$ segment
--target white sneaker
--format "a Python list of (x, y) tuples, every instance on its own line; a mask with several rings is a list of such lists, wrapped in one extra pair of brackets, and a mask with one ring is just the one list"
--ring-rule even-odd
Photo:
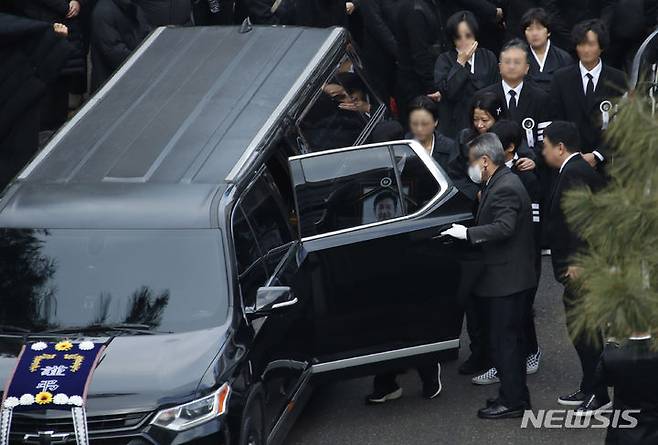
[(480, 375), (476, 376), (472, 378), (472, 383), (478, 385), (487, 385), (501, 382), (497, 376), (497, 369), (494, 367)]
[(539, 369), (539, 365), (542, 354), (540, 348), (533, 354), (528, 355), (526, 362), (526, 374), (529, 375), (536, 373)]

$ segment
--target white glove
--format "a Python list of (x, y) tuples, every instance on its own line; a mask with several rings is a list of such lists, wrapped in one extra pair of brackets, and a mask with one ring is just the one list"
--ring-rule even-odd
[(441, 235), (451, 236), (457, 239), (463, 240), (467, 240), (467, 227), (462, 225), (456, 224), (452, 224), (452, 227), (442, 232), (441, 231)]

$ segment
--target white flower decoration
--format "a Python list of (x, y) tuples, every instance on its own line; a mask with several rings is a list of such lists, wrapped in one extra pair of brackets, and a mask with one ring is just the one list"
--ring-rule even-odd
[(33, 395), (31, 394), (23, 394), (20, 398), (20, 404), (23, 405), (32, 405), (35, 403), (35, 399)]
[(69, 398), (66, 394), (60, 393), (55, 395), (53, 399), (53, 403), (57, 405), (65, 405), (69, 403)]
[(15, 397), (7, 397), (5, 401), (4, 402), (4, 407), (9, 408), (13, 408), (19, 405), (20, 403), (19, 399)]
[(43, 350), (47, 348), (47, 343), (43, 342), (36, 342), (31, 345), (31, 349), (35, 351), (39, 351)]
[(86, 351), (94, 349), (95, 346), (93, 342), (89, 341), (82, 341), (78, 346), (80, 350), (82, 350)]
[(82, 406), (83, 402), (82, 397), (78, 396), (72, 396), (68, 398), (68, 402), (70, 405), (81, 406)]

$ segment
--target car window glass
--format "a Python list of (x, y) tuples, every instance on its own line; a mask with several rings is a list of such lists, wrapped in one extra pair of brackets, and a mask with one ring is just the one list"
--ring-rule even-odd
[(436, 179), (422, 160), (408, 145), (397, 145), (392, 148), (394, 153), (395, 163), (399, 175), (404, 207), (408, 215), (416, 212), (424, 206), (435, 196), (440, 192), (440, 186)]
[(321, 87), (318, 95), (303, 115), (299, 122), (300, 132), (306, 142), (305, 147), (308, 151), (318, 151), (331, 148), (346, 147), (353, 145), (360, 135), (381, 103), (371, 91), (353, 65), (350, 58), (345, 57), (337, 67), (331, 76)]
[(277, 191), (270, 176), (265, 171), (257, 180), (249, 190), (241, 202), (241, 206), (249, 222), (259, 246), (264, 254), (275, 248), (292, 241), (292, 231), (288, 221), (288, 215), (285, 215), (282, 206), (275, 196)]
[(241, 208), (237, 206), (233, 214), (233, 236), (235, 252), (238, 266), (238, 273), (242, 273), (247, 269), (262, 256), (261, 252), (253, 232)]
[(302, 236), (310, 236), (385, 220), (400, 216), (404, 213), (400, 206), (400, 197), (392, 155), (387, 146), (336, 152), (302, 159), (304, 182), (296, 187)]

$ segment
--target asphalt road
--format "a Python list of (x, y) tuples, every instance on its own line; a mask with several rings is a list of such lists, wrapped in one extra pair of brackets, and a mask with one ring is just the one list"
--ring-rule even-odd
[[(457, 374), (457, 367), (467, 356), (468, 336), (464, 330), (459, 361), (445, 364), (442, 373), (443, 391), (436, 399), (429, 401), (421, 398), (421, 385), (415, 372), (409, 372), (399, 377), (399, 382), (404, 389), (403, 398), (378, 406), (365, 406), (364, 399), (370, 388), (371, 381), (367, 378), (344, 381), (320, 388), (314, 394), (289, 435), (287, 445), (318, 445), (357, 444), (361, 445), (436, 444), (460, 445), (464, 444), (513, 445), (603, 444), (605, 429), (547, 429), (521, 428), (521, 419), (495, 420), (483, 420), (476, 417), (477, 409), (483, 406), (486, 398), (496, 395), (497, 385), (477, 386), (470, 383), (470, 378)], [(561, 299), (562, 288), (553, 278), (549, 258), (545, 257), (539, 291), (535, 304), (539, 342), (543, 352), (539, 372), (527, 378), (534, 409), (561, 409), (556, 400), (557, 396), (575, 389), (579, 381), (579, 366), (576, 354), (567, 336)]]

